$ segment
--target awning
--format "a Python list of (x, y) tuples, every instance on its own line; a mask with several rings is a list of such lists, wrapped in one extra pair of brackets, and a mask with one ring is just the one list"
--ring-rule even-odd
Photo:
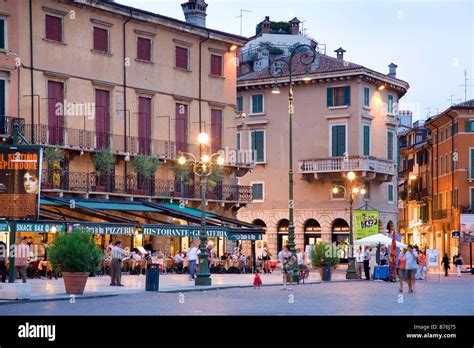
[(8, 222), (1, 222), (0, 225), (0, 233), (9, 232), (9, 226)]

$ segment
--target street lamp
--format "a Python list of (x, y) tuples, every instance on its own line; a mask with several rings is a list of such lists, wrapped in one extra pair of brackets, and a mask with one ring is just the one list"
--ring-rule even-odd
[[(347, 177), (352, 185), (351, 186), (350, 194), (348, 196), (349, 200), (350, 214), (350, 221), (349, 226), (350, 230), (349, 239), (349, 248), (348, 267), (346, 275), (346, 279), (357, 279), (357, 273), (355, 267), (355, 262), (353, 250), (354, 248), (353, 225), (353, 203), (355, 198), (358, 194), (365, 195), (366, 189), (362, 186), (358, 186), (353, 183), (356, 178), (356, 174), (352, 171), (347, 174)], [(344, 193), (345, 198), (348, 191), (345, 186), (339, 185), (334, 185), (332, 191), (334, 194), (338, 193), (340, 188)]]
[[(289, 203), (288, 201), (289, 212), (288, 245), (292, 254), (295, 255), (296, 251), (294, 229), (294, 206), (293, 183), (293, 173), (292, 134), (292, 121), (294, 112), (293, 99), (293, 85), (292, 81), (293, 65), (293, 59), (297, 53), (300, 53), (299, 58), (301, 65), (310, 65), (316, 60), (316, 50), (311, 46), (304, 43), (293, 48), (288, 59), (275, 59), (270, 65), (268, 69), (269, 75), (274, 78), (282, 77), (285, 73), (284, 68), (285, 64), (288, 68), (289, 84), (288, 104), (289, 122), (289, 194)], [(293, 276), (293, 280), (298, 281), (298, 274), (296, 269), (294, 269)], [(272, 94), (278, 94), (279, 92), (278, 86), (274, 86), (272, 90)]]
[(199, 265), (198, 270), (197, 277), (195, 281), (195, 285), (211, 285), (211, 280), (208, 265), (208, 256), (206, 253), (207, 244), (206, 221), (206, 212), (205, 208), (206, 204), (205, 196), (206, 198), (207, 180), (212, 173), (215, 167), (220, 167), (224, 164), (224, 160), (220, 153), (207, 154), (207, 145), (209, 141), (209, 135), (203, 132), (199, 134), (198, 139), (200, 146), (201, 157), (199, 159), (194, 155), (190, 153), (184, 152), (179, 153), (178, 161), (179, 165), (184, 165), (188, 163), (191, 165), (194, 174), (200, 178), (201, 198), (201, 220), (200, 243)]

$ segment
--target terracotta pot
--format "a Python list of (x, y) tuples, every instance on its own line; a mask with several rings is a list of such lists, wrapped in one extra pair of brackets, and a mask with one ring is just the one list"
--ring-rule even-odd
[(67, 294), (83, 294), (89, 273), (90, 272), (62, 272), (62, 273)]

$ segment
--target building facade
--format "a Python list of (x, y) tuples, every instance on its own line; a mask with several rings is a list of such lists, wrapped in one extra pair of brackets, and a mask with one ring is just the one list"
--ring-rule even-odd
[[(208, 151), (223, 153), (225, 159), (224, 174), (207, 193), (206, 210), (234, 218), (237, 210), (251, 200), (251, 188), (238, 185), (238, 178), (252, 168), (251, 162), (238, 162), (235, 155), (236, 143), (234, 126), (236, 91), (236, 51), (248, 41), (242, 37), (210, 29), (205, 26), (207, 4), (203, 1), (189, 1), (182, 5), (187, 21), (182, 21), (116, 3), (112, 1), (74, 0), (57, 1), (41, 0), (31, 2), (7, 0), (0, 4), (0, 92), (0, 125), (17, 122), (22, 132), (30, 143), (61, 149), (64, 157), (50, 161), (45, 155), (41, 176), (42, 196), (72, 197), (107, 200), (147, 200), (151, 202), (179, 203), (186, 207), (200, 208), (199, 178), (188, 172), (180, 172), (175, 161), (180, 152), (189, 152), (199, 156), (198, 134), (205, 131), (211, 135)], [(160, 168), (150, 177), (146, 177), (134, 169), (133, 161), (140, 154), (160, 159)], [(115, 163), (107, 173), (99, 173), (92, 158), (102, 149), (112, 149)], [(170, 250), (170, 239), (152, 241), (155, 249)], [(13, 129), (4, 126), (4, 141), (8, 141)], [(13, 57), (21, 58), (21, 68), (15, 69)], [(179, 218), (164, 222), (180, 224)], [(137, 218), (146, 222), (146, 213)], [(174, 251), (186, 246), (174, 245)]]
[[(299, 43), (312, 45), (316, 52), (315, 61), (308, 67), (300, 63), (301, 54), (297, 54), (293, 62), (293, 83), (294, 101), (293, 140), (294, 174), (295, 240), (298, 248), (303, 248), (320, 240), (348, 245), (349, 235), (349, 204), (343, 191), (332, 193), (333, 186), (340, 185), (350, 191), (351, 187), (346, 177), (349, 171), (355, 171), (359, 185), (363, 185), (368, 193), (363, 197), (359, 195), (354, 203), (354, 209), (373, 209), (378, 210), (380, 231), (385, 232), (397, 228), (397, 172), (396, 167), (398, 112), (396, 107), (399, 99), (405, 94), (409, 86), (406, 82), (396, 78), (396, 66), (391, 63), (389, 74), (383, 74), (344, 60), (344, 49), (336, 49), (337, 57), (328, 56), (316, 40), (307, 40)], [(247, 50), (258, 51), (251, 41), (242, 49), (240, 62), (241, 66), (237, 87), (237, 106), (240, 113), (236, 119), (238, 148), (242, 150), (251, 150), (257, 167), (239, 181), (243, 184), (253, 186), (253, 202), (239, 211), (239, 219), (266, 227), (266, 242), (274, 255), (286, 243), (288, 231), (288, 72), (276, 79), (269, 75), (268, 67), (275, 58), (289, 59), (286, 53), (298, 45), (298, 40), (287, 50), (276, 50), (271, 42), (281, 42), (280, 36), (299, 35), (298, 20), (293, 20), (287, 25), (288, 29), (272, 30), (267, 18), (259, 26), (269, 25), (261, 55), (248, 54)], [(279, 86), (281, 94), (272, 94), (272, 87)], [(262, 59), (269, 60), (265, 65)]]

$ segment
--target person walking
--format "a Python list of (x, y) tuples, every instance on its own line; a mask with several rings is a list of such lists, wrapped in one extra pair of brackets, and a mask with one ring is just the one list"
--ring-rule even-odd
[(188, 250), (186, 254), (186, 257), (188, 261), (188, 266), (190, 278), (190, 280), (194, 280), (195, 278), (195, 270), (197, 262), (198, 256), (198, 248), (196, 247), (194, 242), (191, 242)]
[(15, 273), (17, 275), (19, 271), (23, 283), (27, 283), (27, 270), (28, 260), (30, 253), (30, 249), (27, 244), (27, 237), (23, 237), (23, 238), (18, 246), (17, 244), (16, 251), (15, 259), (14, 263)]
[(269, 268), (269, 262), (271, 259), (272, 254), (271, 253), (267, 245), (267, 243), (264, 243), (262, 251), (262, 256), (264, 273), (271, 273), (270, 269)]
[(6, 268), (7, 250), (7, 246), (2, 240), (0, 243), (0, 266), (1, 282), (4, 283), (5, 283), (6, 279)]
[(463, 260), (461, 256), (458, 251), (458, 254), (454, 256), (454, 264), (455, 264), (457, 269), (457, 273), (458, 277), (461, 277), (462, 266), (463, 264)]
[(405, 277), (408, 284), (409, 289), (409, 293), (413, 293), (414, 291), (415, 279), (414, 281), (416, 271), (417, 269), (417, 257), (418, 255), (415, 250), (414, 250), (412, 245), (408, 245), (407, 248), (405, 255), (406, 264)]
[(362, 246), (359, 246), (359, 250), (357, 252), (355, 256), (356, 260), (356, 268), (357, 274), (359, 279), (362, 279), (362, 274), (364, 266), (364, 253), (362, 249)]
[(121, 241), (117, 240), (111, 249), (111, 258), (112, 256), (110, 271), (111, 277), (111, 281), (110, 286), (124, 286), (121, 283), (121, 279), (122, 271), (121, 266), (122, 258), (128, 254), (128, 252), (121, 248)]
[(405, 280), (406, 276), (405, 271), (406, 273), (406, 262), (405, 255), (406, 249), (402, 250), (401, 250), (398, 257), (398, 273), (400, 285), (399, 292), (403, 292), (403, 281)]
[(286, 287), (287, 280), (289, 280), (290, 284), (291, 285), (292, 285), (293, 279), (293, 268), (297, 262), (297, 258), (292, 254), (291, 253), (289, 248), (288, 245), (285, 245), (283, 250), (282, 257), (282, 267), (283, 281), (283, 285), (282, 290), (287, 290), (291, 291), (293, 289), (290, 287)]
[(424, 270), (426, 265), (426, 257), (425, 252), (422, 252), (421, 249), (418, 253), (418, 261), (417, 266), (416, 279), (419, 280), (424, 280), (425, 276), (424, 274)]
[(441, 263), (443, 265), (445, 272), (445, 277), (449, 276), (448, 271), (450, 268), (450, 263), (449, 258), (447, 253), (445, 253)]
[(370, 266), (369, 266), (371, 255), (371, 250), (373, 249), (369, 248), (371, 249), (366, 249), (364, 253), (363, 264), (364, 271), (366, 280), (370, 281)]

